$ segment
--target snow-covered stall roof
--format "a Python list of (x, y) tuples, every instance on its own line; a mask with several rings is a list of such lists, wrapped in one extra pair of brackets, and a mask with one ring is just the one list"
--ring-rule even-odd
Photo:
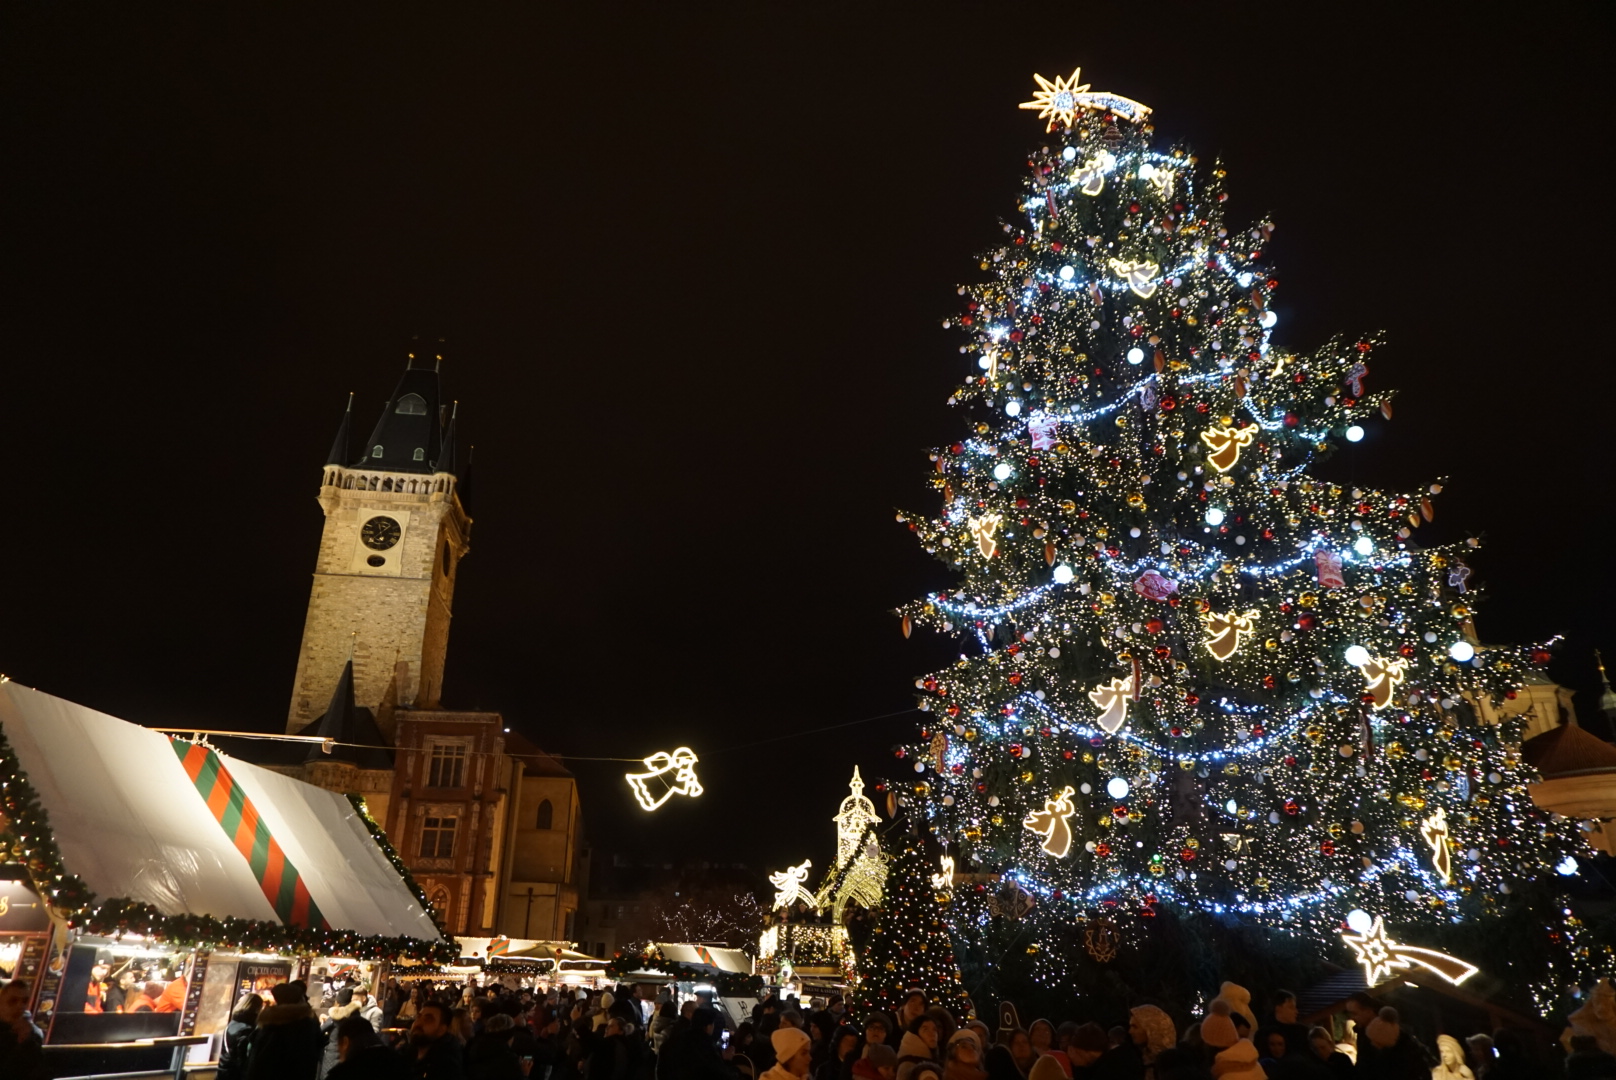
[(0, 682), (0, 729), (46, 814), (66, 874), (76, 875), (103, 902), (114, 897), (144, 903), (169, 916), (192, 915), (254, 920), (299, 929), (344, 931), (364, 936), (442, 941), (437, 927), (348, 798), (12, 682)]

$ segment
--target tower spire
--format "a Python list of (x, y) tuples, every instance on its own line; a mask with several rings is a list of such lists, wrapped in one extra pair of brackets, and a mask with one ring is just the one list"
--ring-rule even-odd
[(346, 466), (352, 463), (349, 454), (351, 439), (351, 426), (353, 399), (354, 395), (350, 392), (346, 408), (337, 433), (327, 457), (326, 464)]
[(436, 472), (456, 473), (456, 449), (455, 442), (456, 420), (458, 409), (458, 400), (452, 403), (449, 419), (442, 437), (442, 448), (439, 458), (434, 463), (434, 468)]

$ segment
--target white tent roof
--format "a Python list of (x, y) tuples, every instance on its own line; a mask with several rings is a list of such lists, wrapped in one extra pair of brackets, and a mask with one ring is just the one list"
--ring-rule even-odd
[[(252, 867), (201, 794), (166, 735), (11, 682), (0, 683), (0, 726), (48, 816), (67, 873), (78, 875), (100, 900), (126, 898), (150, 904), (166, 915), (192, 914), (282, 922)], [(438, 930), (346, 798), (220, 753), (220, 762), (257, 812), (332, 930), (439, 941)]]
[(686, 966), (703, 965), (725, 972), (745, 974), (751, 974), (753, 970), (752, 962), (742, 950), (720, 947), (714, 947), (677, 943), (656, 943), (656, 947), (669, 962)]

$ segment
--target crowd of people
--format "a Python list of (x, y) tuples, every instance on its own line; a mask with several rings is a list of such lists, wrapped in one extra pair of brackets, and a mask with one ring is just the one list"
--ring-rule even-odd
[[(1589, 1037), (1572, 1037), (1563, 1060), (1551, 1060), (1525, 1031), (1509, 1028), (1462, 1038), (1442, 1033), (1430, 1048), (1405, 1027), (1395, 1009), (1361, 992), (1348, 999), (1337, 1025), (1306, 1027), (1299, 1021), (1296, 996), (1281, 990), (1269, 995), (1259, 1016), (1246, 989), (1227, 982), (1198, 1018), (1180, 1030), (1166, 1010), (1148, 1003), (1132, 1007), (1125, 1027), (1073, 1019), (1020, 1021), (1013, 1007), (1002, 1005), (996, 1028), (976, 1018), (961, 1020), (913, 990), (896, 1010), (852, 1014), (838, 996), (804, 1006), (795, 996), (766, 998), (740, 1023), (701, 999), (677, 1004), (665, 989), (653, 1002), (627, 986), (611, 992), (389, 981), (375, 997), (362, 986), (315, 987), (320, 1004), (310, 1004), (308, 985), (296, 980), (241, 998), (226, 1031), (217, 1080), (717, 1080), (1429, 1080), (1616, 1080), (1616, 1059)], [(24, 1011), (28, 985), (15, 980), (0, 990), (0, 1076), (28, 1078), (38, 1066), (39, 1035)]]

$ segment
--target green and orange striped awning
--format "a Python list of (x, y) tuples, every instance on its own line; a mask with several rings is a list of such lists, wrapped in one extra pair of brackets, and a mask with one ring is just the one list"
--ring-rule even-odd
[(171, 746), (211, 813), (250, 867), (253, 874), (282, 923), (291, 928), (330, 929), (300, 875), (289, 860), (242, 787), (235, 782), (214, 751), (205, 746), (170, 737)]

